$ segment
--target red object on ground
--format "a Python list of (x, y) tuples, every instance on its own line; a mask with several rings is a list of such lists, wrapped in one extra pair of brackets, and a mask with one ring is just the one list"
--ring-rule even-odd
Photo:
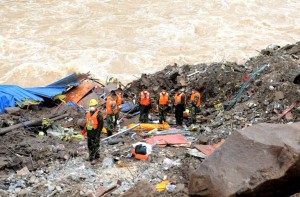
[(245, 82), (246, 82), (250, 79), (250, 75), (248, 75), (244, 77), (243, 80)]
[(81, 133), (83, 136), (87, 136), (87, 131), (86, 130), (82, 130)]
[(211, 145), (194, 145), (196, 149), (197, 149), (203, 153), (208, 156), (212, 153), (226, 141), (223, 138), (219, 143)]
[(168, 145), (166, 144), (175, 145), (189, 145), (189, 142), (180, 134), (175, 134), (173, 135), (155, 136), (150, 138), (146, 140), (146, 143), (151, 144), (157, 143), (155, 144), (159, 145)]
[(148, 160), (148, 154), (144, 155), (140, 154), (136, 154), (135, 151), (135, 149), (132, 149), (132, 153), (136, 159), (143, 160)]
[(214, 152), (215, 148), (211, 145), (194, 145), (194, 147), (203, 153), (208, 156), (209, 155), (213, 152)]
[(296, 106), (296, 103), (292, 103), (292, 104), (289, 108), (285, 109), (283, 113), (282, 114), (278, 114), (278, 118), (276, 119), (279, 119), (285, 115), (286, 114), (292, 109)]

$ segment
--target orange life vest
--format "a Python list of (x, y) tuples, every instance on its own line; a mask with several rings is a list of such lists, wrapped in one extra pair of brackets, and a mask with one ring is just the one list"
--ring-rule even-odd
[[(113, 110), (114, 110), (114, 114), (117, 114), (118, 112), (118, 106), (117, 101), (112, 99), (113, 98), (109, 96), (107, 99), (106, 104), (106, 111), (107, 115), (113, 114), (112, 113)], [(113, 109), (113, 105), (114, 105), (114, 109)]]
[(169, 97), (168, 93), (162, 94), (164, 93), (160, 93), (159, 102), (160, 105), (167, 105), (168, 103), (168, 95)]
[[(174, 101), (175, 106), (178, 102), (179, 103), (183, 102), (181, 100), (182, 96), (185, 96), (185, 94), (183, 93), (179, 94), (180, 95), (176, 94), (175, 96)], [(186, 105), (186, 100), (185, 103)]]
[(140, 95), (140, 103), (141, 105), (145, 105), (146, 106), (150, 104), (150, 93), (147, 91), (144, 92), (143, 90)]
[(98, 128), (98, 117), (97, 117), (99, 112), (101, 113), (98, 109), (92, 116), (90, 112), (89, 111), (86, 115), (86, 127), (89, 131), (90, 130), (92, 129), (88, 129), (88, 125), (89, 126), (93, 127), (91, 128), (95, 130)]
[(122, 93), (120, 92), (121, 93), (117, 93), (117, 105), (121, 105), (122, 103)]
[(196, 92), (192, 94), (190, 98), (190, 101), (194, 101), (195, 100), (195, 96), (199, 97), (198, 98), (198, 100), (196, 104), (196, 107), (199, 107), (201, 104), (201, 96), (199, 92)]

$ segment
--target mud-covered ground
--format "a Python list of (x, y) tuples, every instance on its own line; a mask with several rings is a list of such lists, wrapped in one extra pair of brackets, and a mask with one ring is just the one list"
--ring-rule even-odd
[[(61, 140), (50, 135), (46, 136), (38, 136), (39, 127), (16, 129), (0, 137), (0, 196), (93, 196), (102, 187), (118, 186), (109, 196), (117, 196), (125, 192), (135, 184), (145, 180), (154, 186), (166, 178), (176, 185), (175, 189), (162, 192), (150, 192), (149, 196), (188, 196), (188, 185), (189, 175), (201, 162), (201, 158), (188, 155), (186, 147), (154, 147), (152, 161), (142, 161), (128, 157), (133, 143), (145, 140), (141, 138), (131, 139), (131, 135), (126, 135), (120, 138), (118, 144), (111, 145), (101, 142), (101, 160), (93, 166), (85, 160), (87, 153), (85, 140), (75, 139)], [(261, 122), (286, 123), (300, 121), (300, 43), (295, 44), (283, 47), (271, 46), (261, 52), (259, 56), (251, 58), (244, 65), (228, 62), (215, 63), (208, 65), (204, 64), (194, 65), (169, 65), (162, 71), (149, 75), (143, 75), (141, 79), (132, 82), (125, 91), (138, 94), (142, 85), (148, 85), (153, 101), (153, 109), (155, 109), (155, 101), (161, 86), (165, 86), (172, 96), (175, 88), (184, 88), (187, 95), (191, 94), (191, 87), (195, 87), (200, 90), (202, 98), (202, 110), (197, 117), (196, 131), (190, 133), (188, 139), (191, 143), (191, 148), (195, 144), (207, 144), (216, 143), (228, 136), (237, 129), (241, 129), (249, 125)], [(81, 129), (76, 120), (84, 117), (84, 112), (72, 107), (60, 105), (60, 107), (33, 109), (22, 109), (18, 115), (1, 114), (0, 118), (2, 127), (18, 123), (20, 118), (23, 122), (36, 118), (48, 117), (54, 114), (69, 114), (69, 116), (54, 123), (65, 128), (74, 128), (74, 131), (80, 133)], [(17, 176), (16, 172), (25, 167), (30, 171), (22, 176)], [(122, 123), (121, 128), (131, 122), (137, 122), (137, 117)], [(171, 159), (173, 164), (167, 165), (165, 159)], [(171, 113), (168, 120), (172, 122), (174, 118)], [(153, 120), (157, 119), (155, 114), (150, 114)], [(189, 126), (187, 118), (185, 122)], [(103, 138), (107, 134), (102, 134)]]

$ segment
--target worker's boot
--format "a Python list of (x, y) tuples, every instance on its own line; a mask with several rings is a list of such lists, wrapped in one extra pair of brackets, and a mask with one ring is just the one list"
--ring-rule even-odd
[(91, 165), (95, 165), (97, 163), (98, 159), (95, 159), (91, 161)]
[(92, 159), (94, 158), (89, 157), (85, 158), (85, 161), (89, 161), (90, 162), (94, 160)]
[(107, 137), (111, 136), (112, 135), (112, 131), (111, 130), (107, 130)]

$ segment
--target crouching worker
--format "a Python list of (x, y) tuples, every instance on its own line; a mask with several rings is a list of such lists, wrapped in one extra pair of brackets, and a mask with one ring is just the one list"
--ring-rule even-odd
[(87, 139), (87, 143), (89, 152), (89, 156), (88, 160), (92, 162), (92, 164), (97, 163), (95, 162), (99, 159), (100, 141), (100, 136), (103, 126), (103, 117), (101, 113), (97, 108), (98, 103), (96, 99), (91, 99), (89, 105), (89, 111), (86, 115), (86, 123)]

